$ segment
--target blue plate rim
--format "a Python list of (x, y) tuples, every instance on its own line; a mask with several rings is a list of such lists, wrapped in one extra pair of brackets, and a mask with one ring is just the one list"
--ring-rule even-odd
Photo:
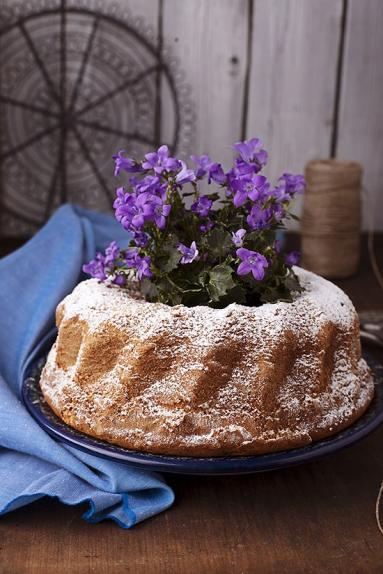
[[(148, 453), (130, 450), (87, 435), (67, 425), (56, 416), (44, 400), (39, 385), (37, 374), (43, 363), (46, 353), (32, 362), (24, 379), (22, 387), (22, 399), (28, 411), (40, 426), (54, 438), (65, 444), (82, 451), (105, 459), (133, 466), (145, 470), (182, 474), (215, 475), (245, 474), (275, 470), (302, 464), (336, 452), (351, 445), (365, 437), (376, 429), (383, 421), (383, 366), (369, 353), (363, 354), (375, 376), (375, 395), (371, 404), (363, 415), (349, 427), (327, 438), (312, 443), (304, 447), (264, 454), (244, 456), (200, 457), (186, 457)], [(39, 399), (36, 403), (36, 396), (32, 398), (32, 393), (38, 393)], [(43, 408), (49, 411), (50, 419), (45, 414)]]

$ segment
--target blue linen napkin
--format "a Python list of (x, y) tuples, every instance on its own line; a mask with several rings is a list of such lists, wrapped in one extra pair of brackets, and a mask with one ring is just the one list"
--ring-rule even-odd
[(55, 307), (71, 291), (80, 279), (82, 264), (92, 258), (97, 250), (104, 249), (113, 238), (123, 247), (127, 241), (127, 234), (112, 217), (94, 213), (68, 204), (59, 209), (41, 231), (19, 250), (0, 260), (0, 515), (46, 496), (55, 497), (65, 504), (74, 505), (86, 502), (90, 507), (83, 516), (88, 522), (95, 523), (108, 518), (127, 528), (169, 507), (175, 499), (172, 490), (158, 474), (139, 470), (92, 456), (55, 441), (36, 424), (19, 399), (21, 384), (28, 366), (38, 352), (44, 338), (53, 327)]

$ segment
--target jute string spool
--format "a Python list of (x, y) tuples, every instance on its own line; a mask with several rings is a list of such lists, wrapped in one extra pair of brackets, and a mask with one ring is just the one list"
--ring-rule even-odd
[(305, 172), (307, 183), (307, 188), (304, 199), (302, 222), (302, 267), (328, 278), (342, 278), (347, 277), (355, 273), (358, 267), (360, 252), (361, 192), (362, 167), (358, 163), (329, 159), (327, 160), (313, 160), (307, 164)]

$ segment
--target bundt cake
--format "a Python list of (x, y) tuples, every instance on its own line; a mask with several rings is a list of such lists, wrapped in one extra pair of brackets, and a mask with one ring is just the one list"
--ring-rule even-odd
[(158, 453), (189, 456), (247, 455), (299, 447), (331, 435), (353, 423), (367, 408), (373, 396), (373, 380), (368, 367), (361, 357), (358, 317), (350, 300), (338, 287), (308, 271), (295, 267), (303, 292), (295, 295), (292, 303), (281, 302), (254, 307), (232, 304), (224, 308), (173, 306), (143, 301), (116, 286), (111, 286), (93, 279), (82, 282), (57, 307), (58, 337), (48, 356), (41, 378), (41, 387), (48, 404), (67, 424), (85, 433), (130, 449)]

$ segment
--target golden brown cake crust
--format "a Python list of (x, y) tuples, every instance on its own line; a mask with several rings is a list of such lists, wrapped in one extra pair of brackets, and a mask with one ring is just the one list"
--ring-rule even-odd
[(192, 456), (244, 455), (276, 451), (305, 445), (335, 433), (353, 423), (367, 408), (373, 396), (373, 382), (370, 371), (361, 355), (357, 315), (348, 297), (331, 283), (309, 272), (295, 268), (305, 291), (291, 303), (268, 304), (255, 309), (234, 304), (220, 310), (203, 307), (169, 306), (138, 301), (119, 289), (90, 280), (80, 284), (57, 308), (59, 335), (50, 353), (41, 378), (41, 386), (46, 399), (56, 414), (73, 427), (88, 434), (131, 449), (156, 453)]

